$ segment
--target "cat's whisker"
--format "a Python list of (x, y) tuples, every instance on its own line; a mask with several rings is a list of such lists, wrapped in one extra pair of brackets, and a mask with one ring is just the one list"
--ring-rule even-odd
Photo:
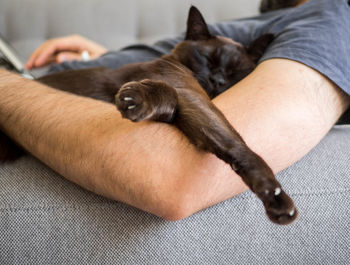
[(126, 101), (132, 101), (134, 99), (131, 97), (124, 97), (123, 100)]
[(129, 111), (131, 109), (133, 109), (137, 106), (135, 105), (132, 105), (128, 106)]

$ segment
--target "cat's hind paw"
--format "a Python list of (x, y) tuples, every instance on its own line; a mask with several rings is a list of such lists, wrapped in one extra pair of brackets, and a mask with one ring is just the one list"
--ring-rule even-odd
[(266, 212), (270, 220), (277, 224), (284, 225), (288, 224), (292, 222), (296, 219), (298, 214), (297, 210), (294, 205), (293, 201), (291, 199), (281, 188), (277, 187), (273, 192), (269, 198), (262, 199), (265, 207)]

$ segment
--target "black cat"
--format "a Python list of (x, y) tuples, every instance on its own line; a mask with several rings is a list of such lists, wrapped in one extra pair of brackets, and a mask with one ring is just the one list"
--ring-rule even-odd
[(252, 72), (268, 44), (273, 40), (273, 36), (269, 34), (261, 36), (246, 49), (240, 44), (224, 37), (211, 35), (201, 14), (195, 7), (191, 7), (188, 19), (185, 41), (178, 43), (171, 53), (151, 62), (131, 64), (114, 70), (103, 68), (76, 70), (71, 70), (46, 76), (37, 80), (58, 89), (110, 102), (115, 102), (123, 117), (135, 121), (150, 120), (171, 123), (183, 132), (193, 144), (202, 150), (212, 153), (230, 165), (233, 169), (262, 201), (265, 207), (267, 214), (272, 221), (279, 224), (287, 224), (295, 220), (297, 213), (292, 200), (288, 196), (281, 188), (272, 171), (262, 158), (249, 149), (242, 138), (210, 100), (230, 87)]

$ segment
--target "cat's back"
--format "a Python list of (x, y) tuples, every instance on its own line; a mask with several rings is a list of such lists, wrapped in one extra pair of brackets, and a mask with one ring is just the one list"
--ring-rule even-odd
[(88, 96), (96, 99), (105, 100), (103, 101), (113, 102), (115, 94), (119, 88), (118, 86), (112, 78), (113, 70), (103, 67), (95, 68), (73, 70), (68, 70), (61, 72), (50, 74), (37, 79), (35, 80), (56, 89), (65, 91), (84, 96)]

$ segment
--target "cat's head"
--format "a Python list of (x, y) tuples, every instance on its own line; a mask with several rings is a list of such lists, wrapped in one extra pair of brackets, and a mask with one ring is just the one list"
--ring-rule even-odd
[(273, 38), (273, 34), (265, 34), (254, 41), (247, 47), (226, 37), (212, 35), (209, 31), (207, 24), (198, 9), (193, 6), (190, 9), (187, 24), (187, 30), (185, 40), (177, 45), (172, 52), (182, 64), (189, 68), (193, 73), (195, 77), (206, 91), (210, 97), (214, 97), (224, 91), (238, 82), (254, 70), (258, 61)]

